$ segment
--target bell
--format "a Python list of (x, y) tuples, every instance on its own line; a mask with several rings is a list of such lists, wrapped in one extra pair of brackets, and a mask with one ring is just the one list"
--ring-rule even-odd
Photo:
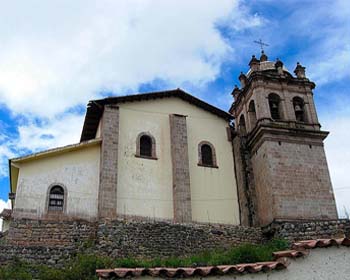
[(277, 109), (278, 108), (278, 104), (276, 103), (272, 103), (272, 107), (273, 109)]
[(296, 104), (294, 108), (295, 110), (295, 112), (302, 112), (303, 111), (300, 105), (298, 104)]

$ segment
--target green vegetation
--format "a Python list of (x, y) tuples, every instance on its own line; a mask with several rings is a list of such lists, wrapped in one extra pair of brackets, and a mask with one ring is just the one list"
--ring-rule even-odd
[(127, 267), (165, 267), (196, 266), (230, 264), (244, 263), (266, 261), (272, 260), (272, 252), (287, 249), (289, 244), (284, 240), (274, 240), (266, 244), (262, 245), (245, 244), (226, 250), (207, 251), (203, 253), (187, 257), (175, 257), (163, 259), (141, 260), (132, 258), (128, 258), (113, 260), (107, 257), (101, 257), (93, 255), (78, 255), (66, 263), (65, 267), (58, 269), (40, 265), (33, 265), (17, 260), (6, 266), (0, 268), (0, 279), (29, 280), (29, 279), (52, 280), (93, 280), (98, 279), (95, 273), (96, 269), (104, 268)]

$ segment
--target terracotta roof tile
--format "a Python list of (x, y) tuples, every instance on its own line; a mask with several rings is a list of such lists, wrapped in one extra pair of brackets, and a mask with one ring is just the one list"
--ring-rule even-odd
[(169, 268), (125, 268), (105, 269), (101, 269), (96, 271), (99, 277), (109, 279), (107, 278), (114, 277), (122, 278), (129, 277), (135, 277), (140, 276), (147, 275), (155, 277), (159, 276), (172, 278), (177, 277), (205, 276), (214, 275), (221, 275), (235, 273), (254, 273), (262, 271), (270, 271), (276, 269), (282, 269), (286, 268), (288, 264), (288, 260), (282, 258), (277, 261), (265, 262), (231, 265), (210, 266), (204, 267), (197, 267), (193, 268), (189, 267)]
[(167, 268), (163, 267), (153, 268), (126, 268), (104, 269), (96, 270), (98, 276), (102, 279), (109, 279), (112, 277), (122, 278), (131, 277), (135, 277), (147, 275), (154, 277), (164, 277), (171, 278), (199, 276), (220, 275), (235, 273), (237, 274), (242, 273), (256, 273), (262, 271), (266, 272), (267, 271), (283, 269), (287, 267), (290, 262), (290, 258), (294, 258), (306, 256), (309, 254), (309, 249), (320, 247), (339, 246), (341, 245), (346, 246), (350, 246), (350, 239), (346, 238), (339, 239), (324, 239), (300, 241), (292, 244), (292, 250), (274, 252), (273, 255), (276, 261), (251, 263), (232, 265), (223, 265), (215, 266), (197, 267), (193, 268), (189, 267)]
[(311, 249), (319, 247), (339, 246), (341, 245), (346, 246), (350, 246), (350, 239), (346, 238), (342, 238), (338, 239), (326, 239), (308, 240), (295, 242), (292, 246), (293, 249), (298, 250), (307, 249)]
[(308, 250), (287, 250), (285, 251), (278, 251), (273, 253), (274, 258), (277, 259), (282, 257), (295, 258), (306, 256), (310, 253), (309, 252)]

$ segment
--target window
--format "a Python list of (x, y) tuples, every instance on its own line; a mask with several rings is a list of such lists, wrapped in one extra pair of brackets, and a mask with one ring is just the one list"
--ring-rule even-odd
[(244, 116), (243, 113), (240, 117), (239, 122), (239, 132), (241, 135), (245, 135), (246, 133), (246, 125)]
[(214, 146), (210, 143), (206, 141), (202, 141), (198, 146), (199, 161), (198, 164), (199, 166), (212, 167), (217, 168), (216, 157)]
[(269, 104), (271, 116), (271, 118), (275, 120), (279, 120), (281, 119), (280, 110), (280, 98), (277, 94), (271, 93), (268, 97)]
[(255, 104), (254, 100), (251, 100), (249, 104), (249, 107), (248, 114), (251, 128), (249, 129), (253, 129), (255, 127), (257, 120), (256, 113)]
[(207, 165), (213, 166), (213, 159), (212, 150), (210, 146), (206, 144), (205, 144), (201, 146), (202, 162), (202, 164)]
[(151, 157), (152, 155), (152, 141), (150, 137), (146, 135), (143, 135), (140, 139), (140, 155), (142, 156)]
[(60, 186), (53, 186), (50, 191), (49, 194), (49, 201), (48, 210), (50, 211), (54, 211), (63, 212), (64, 208), (64, 189)]
[(154, 137), (148, 133), (143, 132), (142, 134), (141, 132), (137, 138), (136, 149), (136, 155), (134, 156), (138, 157), (150, 159), (157, 159), (156, 156), (156, 145)]
[(297, 121), (300, 122), (305, 122), (304, 104), (304, 102), (302, 98), (298, 97), (294, 97), (293, 100), (293, 105), (296, 118)]

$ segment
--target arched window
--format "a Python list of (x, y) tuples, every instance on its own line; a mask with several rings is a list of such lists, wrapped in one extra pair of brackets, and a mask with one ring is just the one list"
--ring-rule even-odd
[(217, 169), (216, 156), (214, 146), (210, 143), (206, 141), (203, 141), (199, 143), (198, 148), (199, 160), (198, 164), (199, 166), (212, 167), (216, 167)]
[(65, 195), (63, 187), (62, 187), (58, 185), (54, 185), (56, 186), (51, 187), (49, 194), (49, 199), (48, 210), (51, 211), (63, 212), (64, 208), (64, 206), (65, 200), (64, 202)]
[(152, 155), (152, 141), (150, 136), (144, 135), (140, 138), (140, 155), (142, 156), (151, 157)]
[(243, 113), (240, 117), (239, 122), (239, 130), (240, 134), (245, 135), (246, 133), (246, 125), (244, 116)]
[(201, 148), (202, 162), (205, 166), (206, 165), (212, 166), (213, 164), (213, 157), (212, 150), (210, 146), (206, 144), (202, 145)]
[(249, 108), (248, 112), (250, 123), (251, 129), (253, 129), (255, 127), (257, 119), (256, 115), (255, 104), (254, 100), (251, 100), (249, 104)]
[(280, 104), (280, 97), (276, 94), (273, 93), (269, 94), (268, 98), (270, 110), (271, 115), (272, 119), (276, 120), (280, 120), (281, 119)]
[(301, 122), (305, 122), (307, 120), (305, 120), (304, 103), (303, 99), (299, 97), (294, 97), (293, 100), (293, 105), (296, 118), (297, 121)]
[(156, 159), (156, 145), (154, 137), (148, 133), (140, 133), (137, 139), (136, 156), (137, 157), (147, 158), (152, 159)]

